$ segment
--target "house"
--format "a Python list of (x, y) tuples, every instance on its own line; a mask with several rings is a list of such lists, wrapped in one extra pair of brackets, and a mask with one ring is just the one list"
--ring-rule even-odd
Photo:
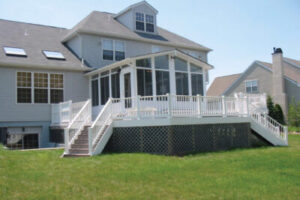
[(207, 56), (211, 49), (157, 26), (158, 11), (145, 1), (132, 5), (116, 14), (94, 11), (72, 28), (68, 29), (4, 20), (0, 20), (0, 35), (1, 39), (0, 60), (0, 76), (1, 86), (0, 103), (1, 107), (0, 120), (0, 140), (8, 147), (13, 149), (50, 147), (64, 145), (65, 149), (64, 155), (96, 155), (103, 151), (118, 152), (143, 152), (180, 155), (193, 152), (221, 150), (259, 145), (287, 145), (287, 128), (279, 124), (274, 124), (271, 118), (255, 111), (261, 107), (266, 107), (261, 99), (206, 97), (206, 87), (208, 83), (209, 70), (214, 68), (207, 61)]
[(278, 103), (282, 108), (285, 114), (287, 113), (288, 106), (294, 99), (296, 102), (300, 101), (300, 61), (291, 58), (283, 57), (283, 51), (279, 48), (274, 48), (274, 52), (272, 54), (272, 63), (269, 63), (261, 61), (254, 61), (243, 73), (239, 74), (230, 75), (221, 77), (217, 77), (213, 82), (207, 92), (207, 95), (212, 96), (233, 96), (238, 93), (255, 94), (264, 93), (273, 97), (275, 103)]

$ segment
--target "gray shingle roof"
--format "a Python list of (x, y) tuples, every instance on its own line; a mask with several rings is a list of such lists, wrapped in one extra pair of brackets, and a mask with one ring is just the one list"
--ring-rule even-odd
[(192, 41), (176, 34), (159, 27), (157, 27), (158, 33), (161, 37), (165, 38), (167, 41), (160, 40), (148, 39), (132, 31), (122, 24), (115, 19), (116, 14), (94, 11), (91, 13), (75, 26), (70, 30), (64, 38), (63, 41), (66, 41), (71, 38), (77, 33), (83, 33), (99, 35), (115, 37), (125, 39), (129, 39), (139, 41), (155, 43), (163, 45), (167, 45), (177, 47), (187, 48), (197, 50), (208, 51), (212, 50), (208, 48)]
[(209, 88), (207, 92), (207, 96), (219, 96), (223, 95), (223, 94), (226, 90), (228, 88), (239, 78), (241, 74), (234, 74), (232, 75), (223, 76), (219, 77), (216, 77), (213, 82)]
[[(26, 23), (4, 20), (0, 19), (0, 66), (14, 66), (35, 67), (49, 69), (54, 69), (75, 70), (84, 71), (90, 69), (86, 67), (82, 67), (80, 60), (70, 51), (61, 43), (62, 37), (66, 35), (67, 29), (48, 26), (38, 25)], [(6, 46), (11, 47), (16, 47), (24, 49), (28, 57), (23, 57), (7, 56), (2, 48)], [(61, 52), (67, 60), (59, 60), (47, 59), (41, 50), (57, 51)]]

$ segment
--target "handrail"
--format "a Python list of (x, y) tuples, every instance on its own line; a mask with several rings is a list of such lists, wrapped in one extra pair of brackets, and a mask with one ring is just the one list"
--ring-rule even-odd
[(86, 101), (86, 102), (80, 110), (71, 121), (68, 126), (67, 129), (71, 129), (70, 128), (73, 124), (83, 111), (89, 103), (90, 101), (90, 99)]
[(109, 99), (102, 109), (101, 110), (100, 112), (94, 121), (91, 126), (91, 128), (93, 128), (101, 116), (109, 105), (111, 103), (112, 99), (110, 97)]

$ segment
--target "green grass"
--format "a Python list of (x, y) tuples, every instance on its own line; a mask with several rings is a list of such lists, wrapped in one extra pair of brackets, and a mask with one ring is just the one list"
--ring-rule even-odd
[(300, 127), (290, 126), (288, 128), (289, 132), (300, 132)]
[(10, 151), (0, 148), (0, 199), (7, 199), (90, 199), (189, 199), (281, 199), (300, 199), (300, 135), (290, 135), (289, 139), (290, 147), (273, 147), (227, 151), (223, 152), (199, 154), (182, 157), (174, 157), (143, 154), (109, 154), (85, 158), (59, 158), (63, 150), (31, 151)]

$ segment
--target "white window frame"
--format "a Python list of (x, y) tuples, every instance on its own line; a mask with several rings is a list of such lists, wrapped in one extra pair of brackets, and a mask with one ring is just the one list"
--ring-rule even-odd
[[(256, 79), (252, 79), (254, 80), (245, 80), (245, 93), (252, 94), (259, 93), (259, 87), (258, 80)], [(247, 83), (252, 82), (256, 81), (254, 82), (256, 82), (257, 91), (255, 92), (253, 92), (252, 87), (253, 89), (253, 84), (251, 84), (251, 92), (249, 92), (251, 93), (247, 92)]]
[[(63, 102), (65, 99), (65, 77), (64, 73), (58, 72), (57, 73), (53, 72), (34, 71), (18, 71), (18, 69), (15, 73), (15, 104), (24, 105), (30, 105), (34, 104), (41, 105), (52, 104), (51, 101), (51, 97), (50, 90), (51, 92), (50, 82), (50, 75), (53, 74), (58, 74), (63, 76), (63, 88), (57, 88), (58, 89), (64, 90), (63, 91)], [(35, 90), (34, 83), (34, 74), (37, 73), (43, 73), (48, 75), (48, 90), (47, 88), (48, 94), (48, 102), (46, 103), (34, 103), (34, 88)], [(18, 72), (22, 72), (31, 73), (31, 103), (18, 103), (18, 82), (17, 76)], [(52, 88), (52, 89), (56, 89), (56, 88)]]
[[(156, 29), (155, 24), (155, 15), (143, 13), (143, 12), (135, 12), (134, 19), (134, 23), (135, 31), (140, 32), (148, 33), (150, 34), (154, 34)], [(143, 32), (142, 30), (137, 30), (136, 24), (137, 20), (139, 22), (143, 22), (144, 24), (144, 28)], [(147, 25), (147, 23), (152, 24), (153, 24), (153, 32), (148, 32), (146, 27)], [(142, 14), (143, 16), (144, 21), (143, 19), (143, 21), (139, 20), (136, 19), (136, 17), (137, 13)], [(147, 15), (150, 16), (154, 17), (153, 18), (153, 22), (151, 23), (152, 22), (147, 22), (146, 17), (147, 19)]]
[[(101, 43), (101, 55), (102, 55), (101, 57), (102, 61), (119, 61), (121, 60), (117, 60), (115, 59), (116, 51), (116, 47), (115, 43), (118, 42), (119, 42), (123, 43), (124, 51), (124, 59), (126, 59), (126, 45), (125, 41), (121, 40), (117, 40), (106, 38), (102, 38)], [(107, 49), (104, 49), (104, 45), (103, 45), (105, 40), (110, 40), (112, 41), (113, 49), (112, 47), (113, 54), (113, 58), (114, 59), (110, 60), (103, 59), (103, 51)]]

